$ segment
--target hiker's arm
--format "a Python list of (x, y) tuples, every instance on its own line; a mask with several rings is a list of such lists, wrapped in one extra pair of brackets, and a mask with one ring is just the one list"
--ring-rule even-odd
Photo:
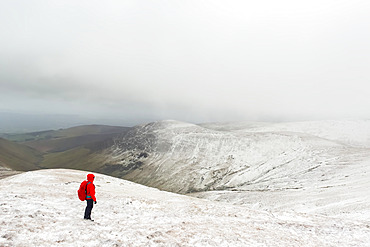
[(95, 186), (91, 184), (90, 188), (90, 192), (91, 198), (94, 200), (92, 201), (96, 201), (95, 192)]

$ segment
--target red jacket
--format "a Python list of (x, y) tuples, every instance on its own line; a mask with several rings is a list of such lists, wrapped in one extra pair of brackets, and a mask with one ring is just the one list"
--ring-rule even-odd
[(87, 194), (86, 192), (87, 197), (86, 195), (86, 200), (93, 199), (91, 200), (96, 201), (95, 192), (95, 185), (93, 183), (95, 176), (92, 174), (88, 174), (87, 177), (88, 184), (87, 185), (86, 190)]

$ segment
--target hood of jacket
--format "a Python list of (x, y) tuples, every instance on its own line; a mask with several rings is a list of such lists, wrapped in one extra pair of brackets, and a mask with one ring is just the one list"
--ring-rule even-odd
[(92, 174), (88, 174), (87, 177), (87, 181), (92, 182), (94, 181), (95, 176)]

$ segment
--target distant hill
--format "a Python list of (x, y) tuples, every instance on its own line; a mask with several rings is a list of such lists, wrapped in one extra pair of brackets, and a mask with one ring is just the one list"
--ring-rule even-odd
[(73, 126), (79, 126), (88, 124), (93, 123), (101, 125), (120, 126), (129, 126), (133, 125), (133, 122), (118, 118), (116, 119), (92, 118), (88, 118), (76, 115), (52, 114), (28, 114), (5, 112), (0, 111), (0, 138), (2, 133), (26, 133), (47, 130), (64, 128), (69, 128)]
[(10, 140), (22, 143), (37, 150), (41, 152), (60, 152), (68, 150), (91, 143), (105, 141), (111, 139), (118, 134), (126, 132), (129, 128), (125, 127), (114, 126), (96, 125), (86, 125), (84, 126), (79, 126), (66, 129), (44, 131), (21, 134), (17, 134), (5, 135), (8, 140)]
[(22, 171), (27, 171), (39, 169), (38, 165), (42, 160), (42, 154), (36, 150), (28, 146), (12, 142), (2, 138), (0, 138), (0, 166), (9, 168), (13, 170)]
[[(6, 135), (7, 139), (0, 139), (0, 166), (7, 167), (13, 170), (24, 171), (53, 167), (67, 167), (72, 166), (76, 169), (89, 168), (95, 163), (104, 163), (104, 158), (97, 159), (97, 153), (113, 145), (114, 138), (127, 132), (131, 128), (115, 126), (95, 125), (88, 125), (84, 126), (79, 126), (66, 129), (44, 131), (21, 134)], [(93, 159), (88, 155), (93, 154)], [(85, 164), (82, 160), (86, 160)]]
[(87, 135), (110, 134), (121, 133), (129, 129), (128, 127), (115, 126), (99, 125), (84, 125), (64, 129), (54, 130), (49, 130), (34, 132), (25, 133), (17, 134), (3, 134), (2, 137), (11, 141), (22, 142), (29, 142), (41, 140), (47, 140), (61, 138), (75, 137)]

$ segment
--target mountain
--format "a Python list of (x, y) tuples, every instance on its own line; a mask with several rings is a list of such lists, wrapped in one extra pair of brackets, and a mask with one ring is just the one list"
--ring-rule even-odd
[(264, 132), (291, 132), (303, 133), (340, 143), (351, 146), (360, 147), (370, 147), (370, 120), (344, 120), (342, 121), (315, 121), (297, 122), (275, 123), (241, 122), (219, 123), (208, 123), (200, 124), (200, 126), (213, 130), (239, 132), (255, 132), (259, 133)]
[(326, 217), (314, 214), (290, 213), (275, 211), (264, 212), (247, 207), (209, 201), (161, 191), (97, 173), (95, 182), (98, 202), (91, 213), (96, 222), (82, 220), (86, 203), (79, 201), (76, 191), (88, 172), (60, 169), (27, 172), (0, 180), (0, 225), (0, 246), (42, 246), (185, 246), (314, 246), (367, 246), (370, 241), (370, 230), (368, 221), (343, 219), (339, 217)]
[(89, 142), (82, 145), (68, 146), (64, 138), (75, 138), (70, 136), (58, 137), (49, 139), (50, 143), (59, 138), (63, 145), (49, 145), (49, 151), (44, 153), (39, 168), (64, 168), (93, 171), (129, 180), (134, 182), (172, 192), (191, 195), (196, 197), (240, 205), (246, 205), (256, 209), (306, 213), (313, 212), (332, 217), (339, 215), (351, 219), (366, 219), (369, 215), (370, 200), (367, 196), (370, 180), (368, 176), (370, 172), (370, 149), (368, 145), (368, 139), (370, 135), (369, 121), (333, 121), (290, 123), (229, 123), (193, 124), (169, 120), (135, 126), (102, 141)]
[[(284, 128), (258, 124), (242, 126), (216, 124), (206, 125), (197, 125), (173, 121), (162, 121), (135, 127), (116, 140), (113, 146), (105, 151), (106, 158), (105, 163), (98, 171), (127, 179), (138, 183), (168, 191), (185, 194), (191, 193), (198, 197), (231, 202), (237, 204), (247, 204), (257, 208), (264, 209), (273, 207), (304, 212), (309, 208), (305, 204), (313, 206), (312, 210), (328, 215), (344, 212), (350, 217), (354, 216), (351, 207), (354, 203), (359, 207), (357, 213), (368, 212), (369, 198), (363, 197), (370, 185), (368, 175), (370, 171), (370, 151), (366, 143), (358, 139), (352, 140), (351, 132), (339, 132), (343, 126), (358, 126), (357, 122), (337, 123), (338, 127), (335, 131), (325, 123), (304, 123), (312, 127), (308, 132), (302, 123), (291, 124)], [(370, 122), (366, 121), (360, 124), (367, 127)], [(326, 208), (329, 204), (335, 204), (337, 207)], [(369, 131), (362, 134), (369, 137)], [(292, 197), (301, 198), (292, 201)]]
[(255, 126), (252, 128), (244, 128), (245, 131), (252, 132), (286, 132), (284, 131), (294, 132), (305, 133), (322, 138), (338, 142), (349, 146), (370, 148), (370, 120), (360, 120), (354, 121), (347, 120), (345, 121), (312, 121), (302, 122), (280, 123), (270, 124)]
[[(136, 127), (115, 141), (115, 145), (111, 147), (107, 168), (111, 169), (115, 166), (127, 178), (140, 183), (180, 193), (237, 188), (241, 189), (245, 187), (257, 189), (264, 189), (271, 180), (278, 180), (286, 177), (295, 178), (298, 182), (305, 173), (328, 168), (335, 164), (350, 161), (356, 155), (359, 159), (367, 157), (368, 149), (348, 146), (337, 142), (301, 132), (279, 132), (217, 131), (196, 125), (172, 121), (164, 121)], [(289, 187), (295, 188), (301, 186), (292, 182)]]

